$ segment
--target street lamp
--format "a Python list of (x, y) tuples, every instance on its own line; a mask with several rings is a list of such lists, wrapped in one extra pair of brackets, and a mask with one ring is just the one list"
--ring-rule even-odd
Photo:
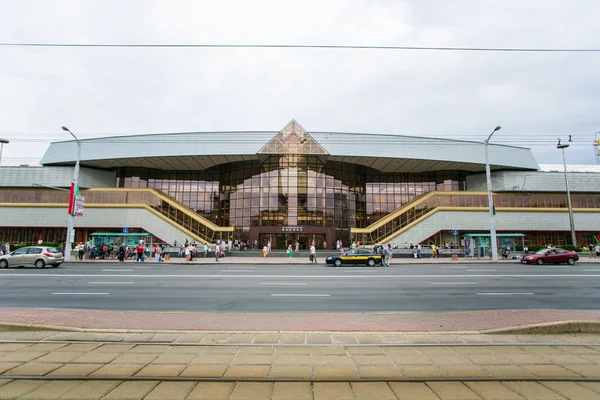
[[(561, 140), (558, 138), (557, 148), (561, 149), (562, 153), (563, 161), (565, 182), (567, 195), (568, 210), (570, 226), (572, 241), (573, 246), (577, 248), (577, 243), (574, 222), (572, 210), (571, 198), (568, 180), (567, 175), (567, 169), (564, 149), (569, 147), (569, 144), (561, 144)], [(570, 134), (568, 142), (572, 142)]]
[(62, 130), (67, 132), (71, 134), (76, 141), (78, 146), (77, 156), (72, 184), (73, 188), (74, 188), (69, 203), (73, 205), (69, 213), (68, 220), (66, 243), (65, 254), (65, 261), (69, 261), (71, 256), (71, 249), (72, 241), (71, 236), (73, 235), (74, 219), (74, 197), (78, 189), (78, 183), (79, 169), (81, 153), (81, 143), (79, 139), (66, 127), (62, 125)]
[(497, 126), (488, 137), (484, 142), (485, 146), (486, 177), (487, 182), (488, 194), (489, 217), (490, 221), (490, 237), (492, 257), (492, 261), (498, 261), (498, 254), (496, 233), (495, 218), (495, 210), (493, 202), (492, 187), (491, 174), (489, 161), (488, 156), (488, 145), (490, 140), (494, 133), (500, 130), (502, 126)]
[(1, 166), (2, 153), (4, 144), (8, 144), (9, 142), (9, 140), (0, 138), (0, 164)]

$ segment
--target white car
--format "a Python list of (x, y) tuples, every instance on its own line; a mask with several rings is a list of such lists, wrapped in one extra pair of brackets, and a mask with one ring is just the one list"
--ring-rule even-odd
[(30, 246), (20, 248), (6, 255), (0, 256), (0, 268), (27, 266), (34, 266), (38, 268), (43, 268), (46, 266), (58, 267), (64, 260), (63, 254), (53, 247), (37, 246)]

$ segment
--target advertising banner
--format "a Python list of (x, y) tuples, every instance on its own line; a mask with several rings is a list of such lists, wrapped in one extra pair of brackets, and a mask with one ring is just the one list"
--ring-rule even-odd
[(74, 207), (74, 215), (77, 216), (83, 216), (84, 206), (84, 197), (82, 196), (75, 196)]

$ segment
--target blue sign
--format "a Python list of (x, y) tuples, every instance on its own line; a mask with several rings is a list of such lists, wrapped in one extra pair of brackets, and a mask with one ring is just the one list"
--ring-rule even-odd
[(458, 230), (453, 230), (453, 235), (456, 236), (458, 235)]
[(123, 233), (128, 233), (128, 227), (123, 227)]

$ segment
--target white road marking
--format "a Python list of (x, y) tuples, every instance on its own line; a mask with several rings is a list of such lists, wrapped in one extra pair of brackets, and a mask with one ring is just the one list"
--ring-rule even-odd
[(443, 266), (439, 268), (446, 269), (466, 269), (469, 267), (457, 266)]
[(133, 272), (133, 270), (127, 269), (104, 269), (101, 271), (106, 272)]
[(476, 285), (479, 283), (473, 282), (433, 282), (430, 284), (435, 285)]
[(584, 269), (584, 271), (587, 271), (585, 272), (590, 271), (600, 271), (600, 269)]
[(477, 293), (477, 295), (497, 296), (504, 296), (521, 295), (532, 295), (535, 293), (495, 293), (489, 292), (491, 293)]
[(497, 270), (491, 270), (487, 269), (481, 270), (470, 269), (466, 269), (465, 271), (470, 272), (494, 272)]
[(230, 270), (223, 270), (220, 272), (239, 272), (252, 273), (257, 271), (249, 270), (236, 270), (232, 269)]
[(271, 294), (271, 296), (276, 297), (330, 297), (330, 294)]
[(134, 282), (88, 282), (88, 284), (99, 284), (116, 285), (123, 285), (134, 284)]
[(259, 283), (262, 285), (294, 285), (301, 286), (308, 285), (305, 283), (300, 283), (282, 282), (265, 282), (263, 283)]
[(111, 294), (106, 292), (102, 293), (79, 293), (73, 292), (69, 293), (65, 292), (56, 292), (51, 294), (56, 295), (108, 295)]
[[(174, 274), (170, 275), (156, 274), (75, 274), (49, 273), (7, 273), (5, 274), (0, 274), (1, 277), (27, 277), (31, 278), (46, 277), (62, 278), (65, 277), (99, 277), (103, 278), (110, 277), (153, 278), (157, 278), (161, 279), (170, 278), (246, 278), (253, 279), (257, 278), (268, 279), (276, 278), (297, 279), (334, 279), (339, 280), (342, 275), (242, 275), (220, 274)], [(524, 277), (531, 278), (599, 278), (600, 274), (472, 274), (467, 277), (476, 278), (520, 278)], [(466, 275), (372, 275), (368, 277), (364, 275), (344, 275), (343, 278), (372, 279), (408, 279), (455, 278), (464, 279)], [(224, 270), (230, 272), (230, 270)]]

